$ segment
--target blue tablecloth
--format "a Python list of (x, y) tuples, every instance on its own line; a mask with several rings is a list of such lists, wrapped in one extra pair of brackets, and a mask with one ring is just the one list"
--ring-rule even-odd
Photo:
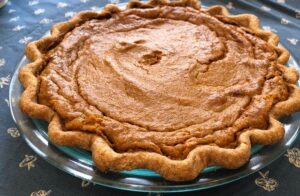
[[(39, 38), (47, 32), (53, 23), (66, 20), (71, 17), (77, 11), (89, 9), (98, 10), (109, 1), (75, 0), (22, 0), (17, 1), (9, 1), (7, 5), (0, 9), (0, 195), (6, 196), (11, 195), (96, 195), (147, 195), (147, 193), (136, 193), (123, 191), (112, 189), (86, 182), (63, 172), (57, 169), (40, 158), (30, 149), (22, 138), (10, 115), (8, 101), (8, 91), (11, 78), (18, 63), (24, 54), (23, 52), (26, 43)], [(260, 172), (230, 184), (207, 190), (185, 193), (185, 195), (294, 195), (300, 195), (300, 139), (297, 139), (292, 148), (283, 156)], [(259, 0), (251, 1), (241, 0), (237, 1), (215, 0), (203, 0), (203, 5), (223, 4), (234, 14), (241, 13), (254, 13), (260, 17), (264, 29), (274, 31), (280, 36), (282, 44), (291, 51), (296, 58), (297, 62), (300, 63), (300, 44), (298, 41), (300, 38), (300, 4), (299, 0)], [(118, 0), (110, 0), (114, 3), (118, 3)], [(257, 183), (259, 178), (264, 183)], [(272, 186), (265, 186), (272, 181)], [(156, 193), (154, 195), (160, 195)]]

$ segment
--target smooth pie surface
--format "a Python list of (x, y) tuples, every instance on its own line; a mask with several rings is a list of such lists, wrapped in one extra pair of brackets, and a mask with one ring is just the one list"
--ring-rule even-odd
[(118, 152), (145, 151), (153, 151), (175, 159), (184, 159), (191, 150), (200, 145), (216, 145), (230, 149), (237, 145), (236, 136), (248, 128), (268, 128), (268, 114), (273, 104), (288, 98), (288, 91), (281, 72), (276, 67), (278, 54), (271, 45), (241, 28), (226, 23), (201, 11), (197, 11), (191, 8), (162, 6), (150, 9), (132, 9), (121, 12), (108, 19), (88, 21), (69, 32), (60, 43), (47, 54), (48, 62), (40, 76), (39, 102), (52, 108), (60, 115), (66, 130), (75, 130), (95, 132), (106, 139), (109, 144)]

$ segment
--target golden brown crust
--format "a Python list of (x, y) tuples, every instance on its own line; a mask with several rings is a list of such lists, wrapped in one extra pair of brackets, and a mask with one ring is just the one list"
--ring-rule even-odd
[[(62, 130), (62, 126), (58, 115), (48, 107), (37, 103), (37, 96), (39, 85), (37, 75), (44, 65), (44, 54), (52, 45), (61, 40), (64, 35), (78, 25), (88, 20), (96, 18), (105, 18), (109, 16), (113, 13), (120, 11), (115, 5), (108, 5), (100, 13), (89, 11), (81, 12), (71, 19), (71, 20), (54, 25), (51, 31), (51, 35), (34, 42), (29, 43), (26, 49), (26, 55), (32, 63), (28, 64), (22, 68), (19, 74), (19, 78), (25, 89), (20, 99), (20, 109), (31, 117), (35, 118), (39, 118), (49, 122), (48, 133), (50, 138), (54, 143), (69, 146), (77, 146), (92, 151), (93, 159), (98, 168), (102, 171), (112, 170), (114, 171), (141, 168), (151, 169), (161, 174), (164, 178), (175, 181), (193, 180), (207, 165), (219, 165), (226, 168), (232, 169), (240, 167), (247, 162), (250, 156), (251, 143), (264, 144), (272, 144), (280, 140), (284, 134), (284, 130), (282, 124), (277, 120), (280, 116), (287, 115), (300, 109), (300, 90), (295, 84), (298, 79), (298, 75), (296, 70), (284, 66), (289, 57), (289, 52), (285, 49), (277, 47), (279, 40), (278, 36), (273, 33), (264, 31), (260, 29), (259, 19), (255, 15), (246, 14), (230, 16), (226, 8), (219, 6), (214, 6), (210, 7), (206, 10), (209, 14), (223, 19), (236, 24), (245, 28), (275, 47), (277, 51), (280, 55), (277, 61), (280, 63), (279, 68), (283, 73), (284, 77), (288, 84), (290, 93), (289, 98), (285, 101), (280, 102), (275, 105), (269, 115), (269, 128), (265, 130), (254, 129), (245, 131), (239, 135), (238, 142), (238, 146), (234, 149), (227, 149), (216, 146), (203, 145), (193, 149), (184, 160), (173, 160), (165, 156), (151, 152), (131, 152), (119, 153), (115, 152), (103, 138), (95, 134), (76, 131), (66, 131)], [(144, 8), (153, 7), (158, 5), (187, 6), (200, 9), (198, 1), (194, 0), (172, 1), (172, 3), (162, 0), (153, 0), (145, 3), (137, 1), (133, 1), (129, 2), (127, 9), (136, 8)]]

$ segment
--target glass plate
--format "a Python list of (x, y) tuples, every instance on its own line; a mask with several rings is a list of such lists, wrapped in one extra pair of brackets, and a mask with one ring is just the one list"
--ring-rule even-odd
[[(284, 139), (280, 142), (271, 146), (266, 146), (256, 145), (252, 147), (252, 155), (248, 163), (239, 169), (231, 170), (224, 169), (216, 166), (211, 166), (204, 169), (197, 179), (189, 182), (172, 182), (165, 180), (158, 174), (152, 171), (143, 169), (138, 169), (130, 171), (112, 172), (103, 173), (96, 169), (91, 158), (90, 152), (78, 148), (66, 147), (52, 144), (48, 139), (47, 130), (48, 123), (39, 120), (30, 118), (21, 112), (18, 103), (20, 96), (23, 91), (23, 88), (18, 79), (19, 69), (29, 62), (24, 56), (18, 65), (12, 78), (9, 91), (10, 110), (13, 118), (24, 138), (29, 145), (37, 154), (56, 167), (68, 173), (84, 180), (90, 181), (94, 183), (118, 189), (143, 192), (183, 192), (211, 188), (232, 182), (247, 176), (261, 169), (281, 156), (295, 140), (299, 132), (300, 120), (300, 115), (296, 113), (286, 118), (282, 119), (286, 130)], [(291, 55), (288, 65), (298, 69), (299, 67), (297, 63)]]

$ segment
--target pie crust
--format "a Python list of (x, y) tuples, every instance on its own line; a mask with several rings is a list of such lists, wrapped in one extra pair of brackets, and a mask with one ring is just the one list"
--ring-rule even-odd
[[(130, 170), (140, 168), (154, 170), (166, 179), (174, 181), (187, 181), (196, 178), (205, 166), (216, 165), (231, 169), (238, 168), (247, 162), (250, 156), (251, 144), (269, 145), (278, 142), (284, 135), (284, 129), (278, 118), (300, 110), (300, 91), (296, 84), (299, 75), (295, 69), (284, 66), (290, 56), (286, 49), (278, 47), (279, 39), (274, 33), (261, 30), (258, 17), (250, 14), (232, 15), (222, 6), (212, 6), (202, 10), (197, 0), (168, 1), (162, 0), (152, 0), (148, 2), (130, 1), (126, 9), (122, 10), (115, 5), (108, 4), (101, 12), (85, 11), (79, 13), (68, 21), (54, 25), (51, 30), (51, 35), (27, 44), (26, 55), (31, 62), (23, 67), (19, 74), (19, 79), (25, 88), (19, 102), (21, 110), (31, 117), (49, 121), (48, 132), (49, 137), (54, 144), (79, 147), (91, 151), (93, 159), (98, 169), (102, 171)], [(73, 101), (72, 94), (67, 94), (69, 86), (69, 70), (73, 69), (78, 60), (80, 74), (76, 80), (79, 86), (77, 90), (84, 101)], [(77, 37), (82, 45), (76, 47), (79, 51), (73, 63), (71, 54), (67, 60), (64, 53)], [(140, 89), (130, 86), (129, 90), (121, 88), (123, 79), (118, 79), (121, 72), (121, 78), (137, 80), (143, 90), (139, 98)], [(195, 66), (189, 67), (187, 74), (172, 81), (172, 70), (178, 71), (195, 61)], [(56, 73), (54, 67), (71, 59), (71, 63), (64, 67), (62, 73)], [(110, 76), (110, 71), (104, 72), (104, 67), (99, 67), (96, 63), (105, 65), (119, 74)], [(106, 57), (101, 61), (92, 55), (105, 53)], [(147, 65), (136, 69), (136, 74), (131, 65)], [(176, 46), (173, 53), (167, 53), (172, 44)], [(132, 29), (117, 29), (126, 25)], [(119, 30), (126, 38), (122, 42)], [(107, 47), (112, 45), (113, 49), (109, 54)], [(57, 99), (61, 94), (69, 99)], [(184, 84), (191, 84), (197, 87), (181, 86)], [(97, 34), (88, 34), (93, 29)], [(140, 25), (137, 31), (133, 25)], [(169, 74), (171, 79), (163, 80)], [(82, 40), (85, 35), (89, 41)], [(71, 104), (70, 113), (67, 102)], [(125, 50), (125, 56), (119, 50)], [(201, 51), (193, 56), (194, 51)], [(192, 31), (194, 37), (189, 37)], [(160, 44), (167, 48), (165, 51)], [(179, 48), (184, 52), (178, 53)], [(157, 47), (162, 50), (153, 50)]]

